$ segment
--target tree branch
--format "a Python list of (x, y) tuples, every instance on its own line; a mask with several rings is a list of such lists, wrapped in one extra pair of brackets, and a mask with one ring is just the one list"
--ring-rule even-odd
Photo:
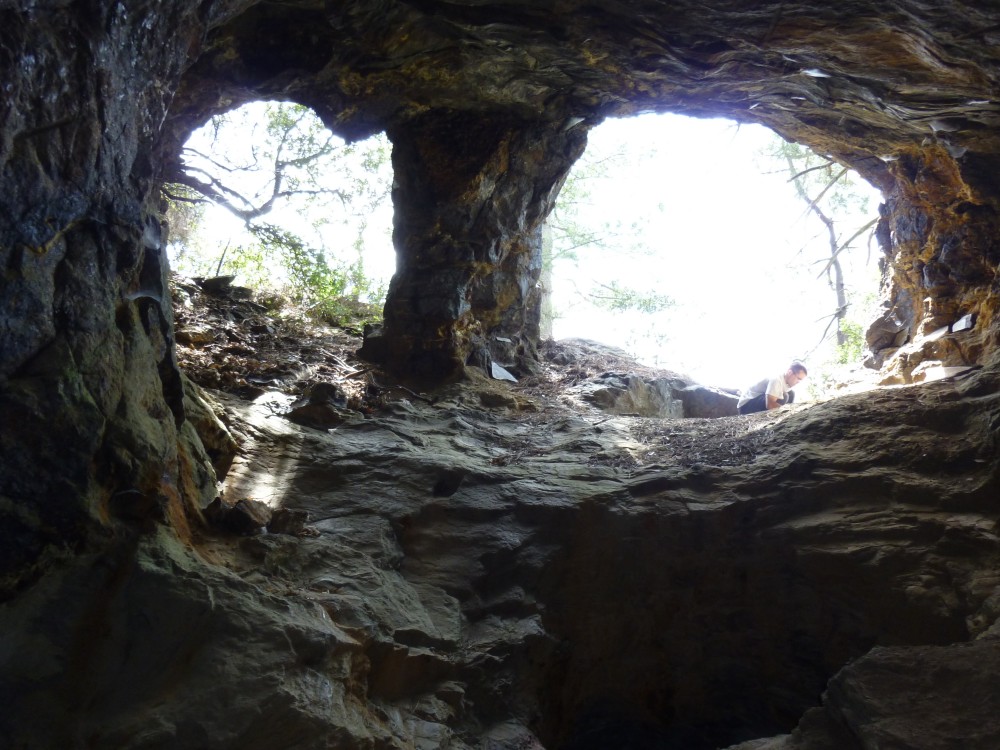
[(818, 276), (822, 276), (832, 264), (840, 253), (849, 248), (850, 244), (858, 237), (877, 223), (879, 217), (876, 217), (857, 230), (848, 240), (841, 244), (836, 249), (829, 259), (827, 264)]
[[(795, 182), (797, 183), (800, 178), (809, 173), (815, 171), (827, 168), (836, 163), (832, 160), (829, 160), (822, 164), (805, 169), (801, 171), (789, 178), (788, 182)], [(791, 167), (791, 161), (789, 161), (790, 165)]]
[(195, 204), (199, 204), (209, 202), (205, 197), (193, 197), (176, 194), (172, 192), (164, 185), (161, 188), (161, 193), (167, 198), (172, 201), (177, 202)]

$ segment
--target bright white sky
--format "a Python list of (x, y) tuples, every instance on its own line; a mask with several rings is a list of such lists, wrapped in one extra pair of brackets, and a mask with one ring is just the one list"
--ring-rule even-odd
[[(757, 154), (774, 135), (760, 126), (740, 126), (724, 120), (699, 120), (669, 115), (648, 115), (606, 122), (591, 132), (588, 149), (612, 153), (624, 143), (632, 156), (602, 184), (592, 184), (593, 215), (618, 219), (626, 226), (637, 223), (634, 245), (652, 250), (652, 254), (595, 248), (580, 253), (579, 262), (556, 264), (553, 295), (559, 318), (554, 325), (554, 338), (582, 337), (621, 347), (647, 364), (681, 371), (708, 385), (738, 388), (784, 370), (791, 359), (805, 357), (817, 346), (836, 301), (832, 291), (817, 277), (827, 246), (815, 223), (804, 220), (805, 209), (783, 171), (763, 175)], [(609, 281), (675, 298), (677, 307), (656, 316), (598, 310), (580, 302), (580, 291)], [(373, 220), (364, 260), (369, 273), (389, 279), (396, 264), (390, 241), (391, 206), (380, 220)], [(204, 223), (208, 244), (221, 247), (241, 232), (240, 223), (221, 210), (211, 212)], [(844, 259), (848, 280), (873, 293), (878, 283), (874, 257), (868, 263), (863, 249)], [(881, 199), (872, 188), (871, 212)]]
[[(592, 132), (588, 149), (612, 150), (624, 142), (642, 156), (637, 164), (622, 170), (595, 195), (595, 208), (616, 213), (629, 225), (632, 216), (649, 220), (645, 235), (635, 239), (656, 251), (654, 255), (600, 257), (592, 252), (578, 270), (558, 271), (553, 283), (557, 308), (571, 311), (554, 325), (554, 338), (581, 337), (619, 345), (648, 364), (679, 370), (706, 384), (740, 388), (768, 375), (784, 371), (791, 359), (804, 357), (815, 348), (836, 305), (834, 293), (817, 276), (823, 265), (812, 265), (827, 254), (826, 236), (816, 238), (817, 221), (804, 221), (805, 206), (788, 182), (788, 173), (763, 174), (755, 154), (775, 135), (760, 126), (740, 126), (725, 120), (701, 120), (669, 115), (649, 115), (604, 123)], [(611, 313), (574, 305), (573, 286), (589, 288), (588, 279), (606, 281), (615, 278), (632, 287), (671, 296), (678, 306), (651, 319), (647, 314)], [(860, 265), (849, 274), (873, 292), (878, 284), (875, 257), (865, 270), (865, 251), (853, 252)], [(878, 192), (872, 188), (871, 210), (879, 204)], [(863, 219), (843, 228), (862, 226)]]

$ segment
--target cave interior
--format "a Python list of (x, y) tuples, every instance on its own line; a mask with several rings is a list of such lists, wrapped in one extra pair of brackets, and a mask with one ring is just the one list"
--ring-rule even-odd
[[(953, 717), (974, 709), (996, 714), (995, 665), (999, 593), (996, 587), (1000, 353), (1000, 9), (973, 2), (772, 2), (432, 0), (32, 1), (0, 4), (0, 190), (0, 258), (4, 266), (0, 330), (0, 618), (4, 631), (1, 728), (17, 747), (712, 747), (772, 735), (786, 737), (758, 747), (997, 747), (996, 718), (972, 732)], [(761, 124), (855, 170), (884, 194), (877, 234), (883, 267), (881, 313), (867, 330), (868, 362), (889, 383), (912, 385), (927, 364), (977, 368), (973, 380), (927, 396), (853, 400), (784, 427), (785, 459), (731, 476), (707, 469), (635, 480), (626, 490), (636, 507), (611, 513), (590, 494), (573, 513), (522, 509), (522, 523), (565, 525), (546, 538), (554, 553), (467, 552), (528, 599), (546, 601), (545, 635), (521, 637), (508, 653), (465, 654), (459, 680), (433, 651), (444, 642), (401, 626), (393, 639), (323, 646), (324, 677), (339, 711), (306, 710), (279, 690), (262, 711), (254, 702), (271, 683), (218, 674), (251, 700), (214, 706), (231, 720), (211, 736), (182, 695), (206, 676), (192, 666), (207, 647), (231, 653), (222, 610), (239, 611), (249, 593), (186, 557), (224, 471), (212, 462), (190, 389), (176, 363), (159, 186), (178, 176), (182, 143), (210, 117), (255, 100), (293, 101), (312, 108), (333, 132), (351, 141), (384, 131), (392, 142), (395, 273), (380, 328), (367, 334), (360, 354), (415, 388), (435, 389), (463, 380), (470, 362), (503, 361), (531, 373), (539, 344), (540, 226), (593, 127), (607, 118), (659, 111)], [(850, 522), (813, 535), (782, 514), (794, 494), (802, 512), (848, 516), (860, 496), (893, 507), (913, 501), (937, 520), (892, 527), (925, 552), (858, 561)], [(918, 745), (897, 744), (891, 706), (879, 724), (864, 694), (871, 674), (883, 670), (926, 698), (923, 664), (932, 657), (943, 711)], [(523, 605), (474, 608), (468, 584), (442, 581), (418, 553), (439, 544), (416, 522), (444, 523), (429, 511), (392, 524), (409, 553), (401, 571), (485, 620)], [(205, 632), (176, 634), (146, 621), (153, 590)], [(302, 623), (281, 628), (301, 665), (320, 645)], [(641, 583), (633, 572), (662, 553), (666, 541), (689, 554)], [(663, 637), (652, 626), (624, 627), (644, 609), (664, 620), (683, 608), (690, 616)], [(587, 551), (614, 548), (620, 539), (639, 540), (600, 566)], [(962, 337), (929, 335), (965, 316), (975, 323)], [(799, 646), (795, 654), (757, 641), (762, 631)], [(402, 699), (434, 682), (434, 706)], [(695, 657), (701, 626), (714, 635), (704, 661)], [(151, 670), (157, 672), (157, 692), (134, 689)], [(724, 578), (712, 573), (715, 557), (733, 560)], [(671, 504), (683, 501), (706, 511), (679, 516)], [(824, 449), (816, 457), (794, 448), (809, 439)], [(596, 602), (593, 587), (630, 603)], [(843, 446), (868, 452), (880, 475)], [(217, 596), (207, 606), (184, 586)], [(730, 613), (705, 603), (744, 602)], [(465, 519), (485, 536), (477, 511)], [(977, 704), (958, 684), (979, 688)], [(676, 594), (644, 599), (656, 587)], [(836, 672), (859, 657), (857, 672)], [(862, 433), (865, 420), (886, 429)], [(764, 674), (775, 692), (759, 693)]]

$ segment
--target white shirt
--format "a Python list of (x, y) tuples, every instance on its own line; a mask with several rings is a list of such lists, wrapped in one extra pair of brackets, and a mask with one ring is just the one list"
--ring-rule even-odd
[(768, 379), (766, 378), (752, 385), (742, 393), (738, 402), (737, 408), (741, 407), (751, 400), (765, 393), (781, 401), (785, 400), (791, 388), (785, 381), (785, 374), (783, 373), (775, 377)]

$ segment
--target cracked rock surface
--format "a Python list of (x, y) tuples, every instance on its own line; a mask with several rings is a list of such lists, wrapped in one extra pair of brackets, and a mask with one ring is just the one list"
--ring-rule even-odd
[[(250, 500), (301, 520), (281, 533), (210, 526), (183, 543), (165, 529), (144, 534), (116, 557), (79, 556), (4, 608), (5, 732), (19, 747), (89, 747), (504, 748), (866, 748), (877, 742), (917, 747), (991, 748), (995, 742), (1000, 584), (996, 514), (1000, 399), (994, 370), (956, 380), (874, 390), (768, 414), (703, 419), (621, 416), (588, 400), (586, 384), (610, 370), (652, 384), (677, 373), (647, 371), (603, 346), (547, 343), (549, 373), (517, 384), (477, 376), (425, 394), (391, 389), (367, 412), (347, 406), (336, 423), (316, 428), (292, 422), (294, 393), (245, 391), (247, 381), (228, 381), (233, 392), (188, 390), (221, 421), (199, 420), (206, 444), (234, 454), (221, 492), (228, 503)], [(223, 366), (248, 375), (320, 348), (345, 367), (356, 366), (343, 333), (314, 331), (265, 358), (251, 347), (238, 367), (231, 348), (194, 347), (183, 354), (195, 378), (217, 376)]]

